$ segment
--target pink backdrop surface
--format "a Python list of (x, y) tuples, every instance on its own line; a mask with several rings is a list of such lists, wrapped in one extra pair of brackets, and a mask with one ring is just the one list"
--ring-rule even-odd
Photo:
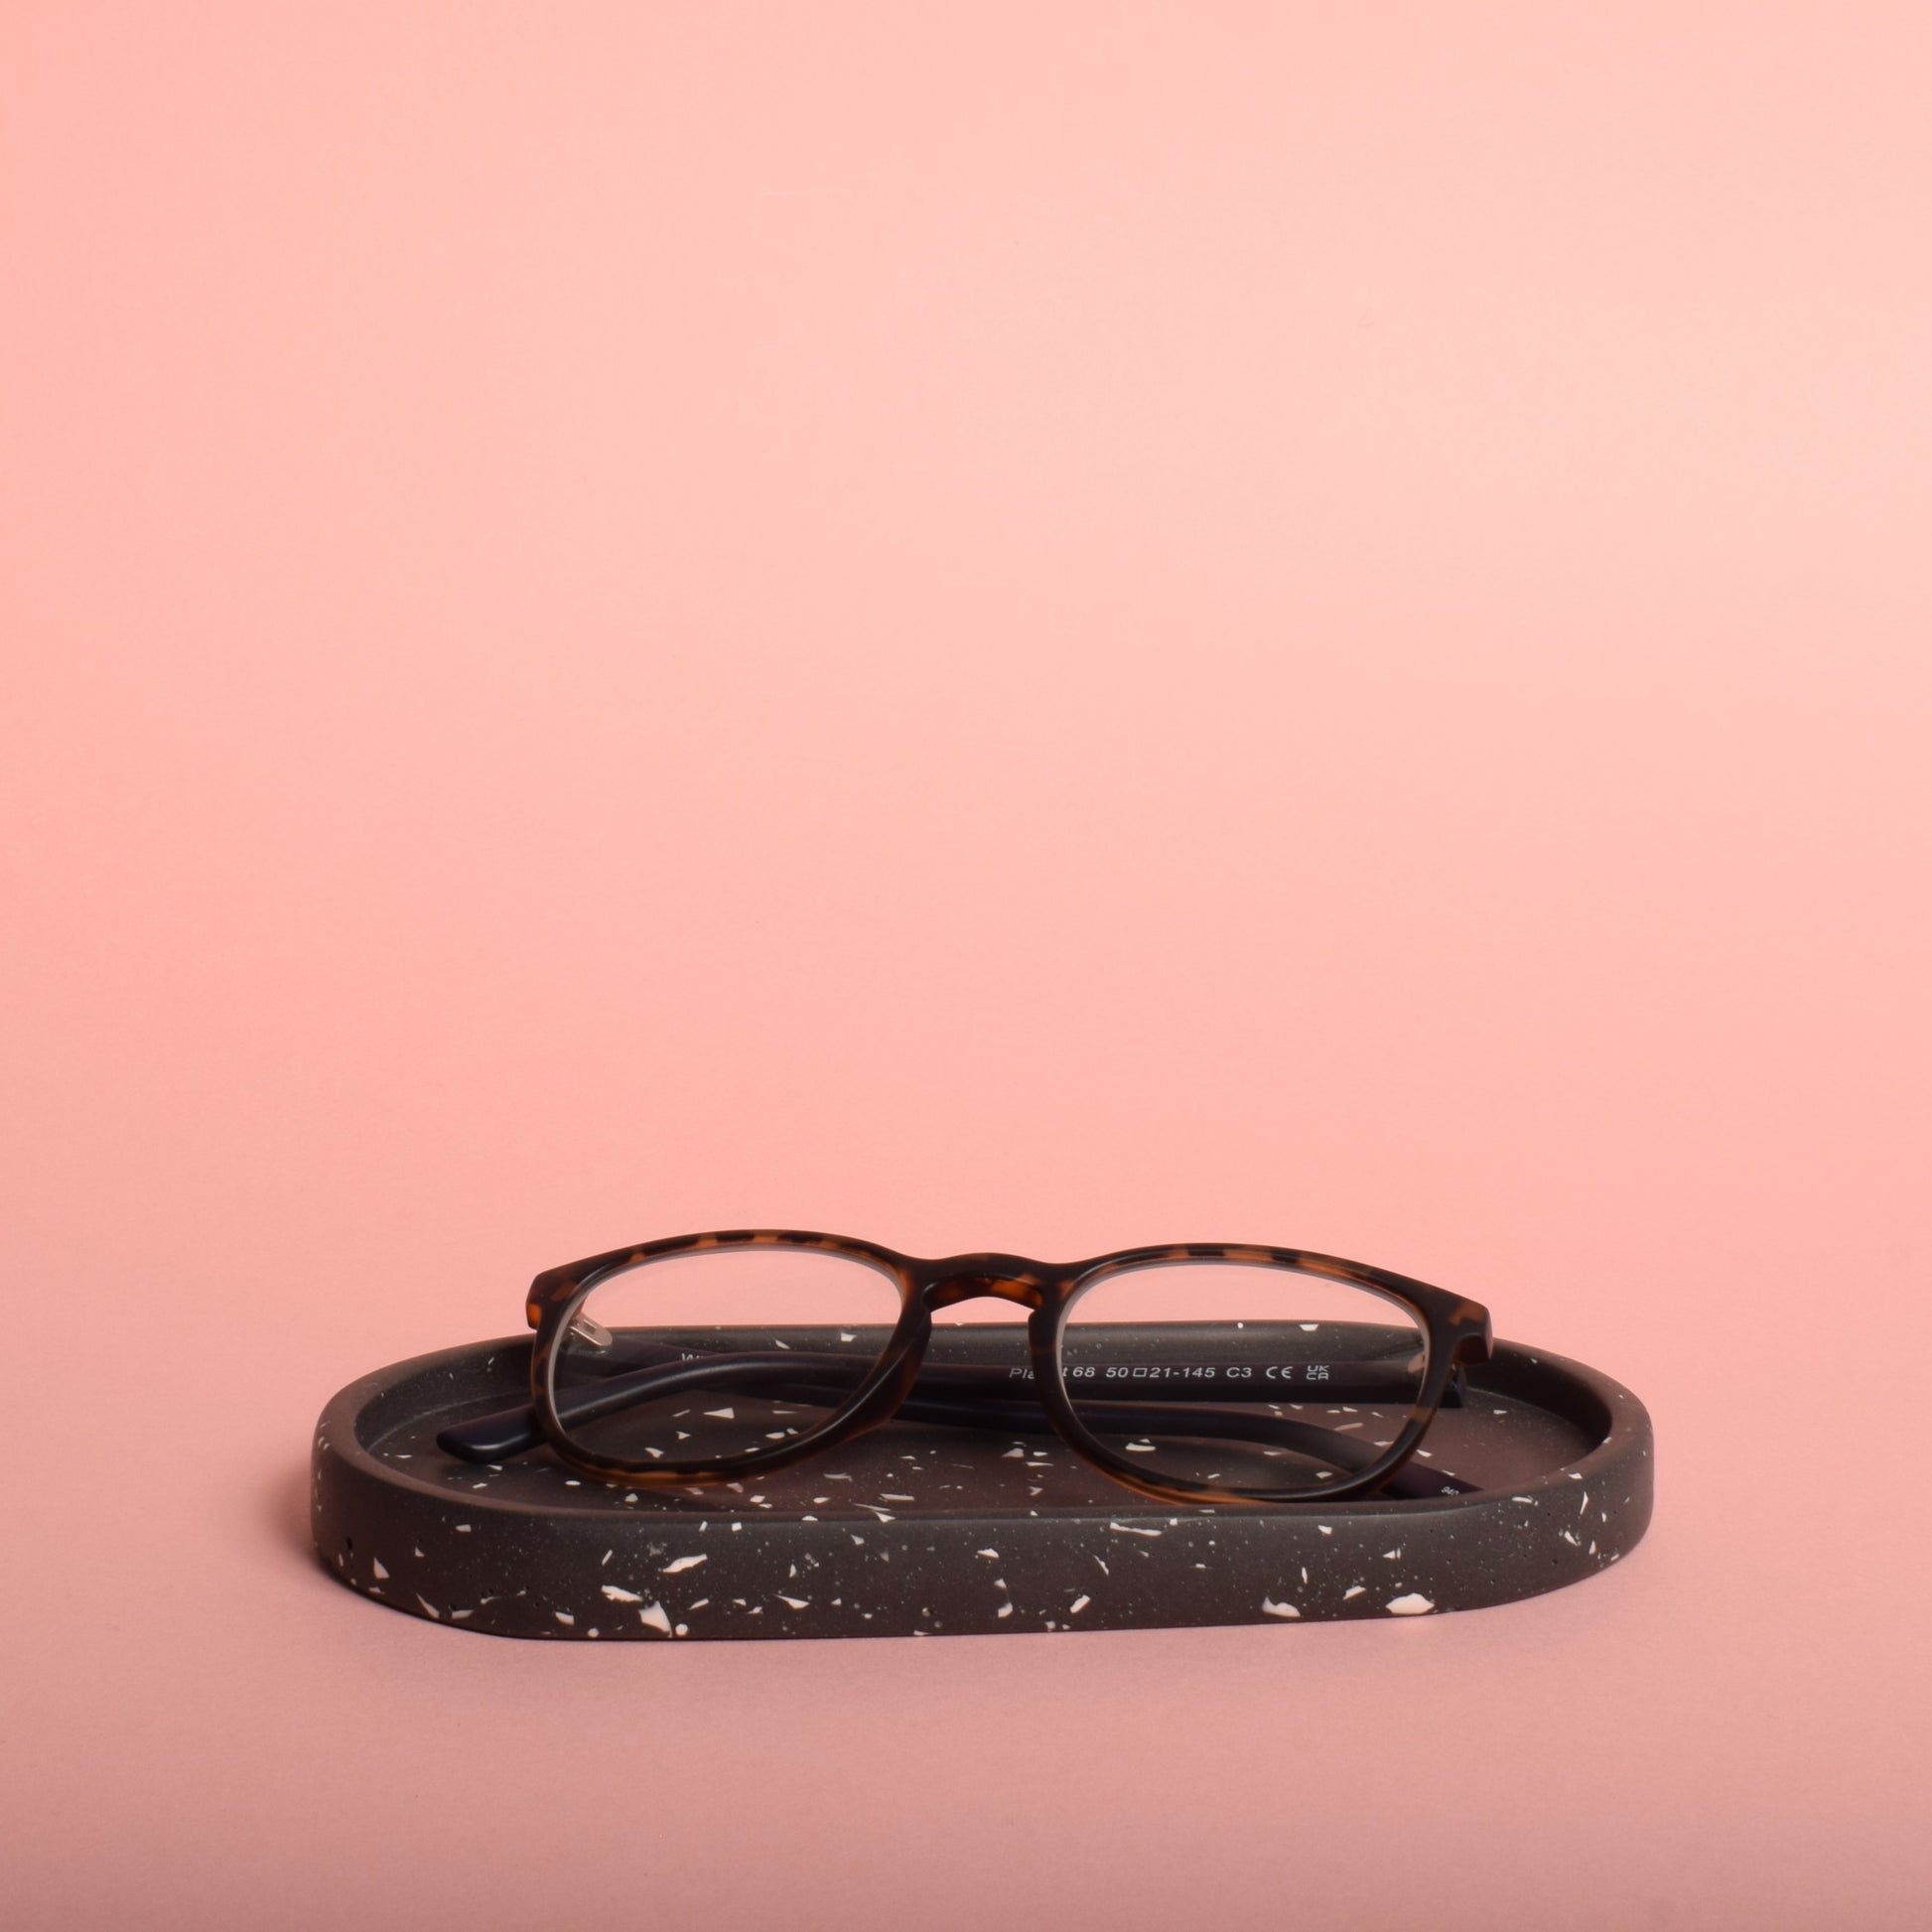
[[(1932, 29), (1919, 6), (12, 5), (0, 12), (0, 591), (4, 596), (5, 1554), (0, 1899), (12, 1927), (1164, 1927), (1917, 1928), (1930, 1896), (1925, 1462), (1932, 522)], [(747, 1222), (839, 1229), (925, 1253), (989, 1245), (1056, 1256), (1171, 1238), (1296, 1243), (1396, 1267), (1488, 1301), (1501, 1334), (1594, 1362), (1648, 1400), (1660, 1441), (1656, 1526), (1615, 1571), (1541, 1601), (1398, 1623), (806, 1645), (527, 1645), (458, 1635), (353, 1598), (314, 1565), (303, 1510), (309, 1425), (332, 1391), (372, 1365), (509, 1328), (535, 1269), (609, 1244)]]

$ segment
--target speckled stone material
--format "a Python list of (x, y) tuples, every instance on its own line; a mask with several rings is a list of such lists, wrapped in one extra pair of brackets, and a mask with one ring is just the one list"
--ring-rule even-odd
[(575, 1474), (544, 1451), (493, 1467), (456, 1460), (435, 1446), (444, 1425), (526, 1399), (531, 1343), (527, 1337), (476, 1344), (392, 1365), (343, 1389), (320, 1418), (311, 1458), (313, 1531), (325, 1569), (351, 1589), (428, 1621), (509, 1637), (642, 1640), (918, 1635), (1222, 1624), (1434, 1614), (1520, 1599), (1592, 1577), (1635, 1547), (1651, 1517), (1653, 1464), (1650, 1420), (1637, 1398), (1592, 1369), (1505, 1342), (1468, 1380), (1469, 1402), (1440, 1414), (1429, 1438), (1433, 1465), (1484, 1485), (1473, 1493), (1413, 1500), (1213, 1509), (1152, 1503), (1099, 1475), (1050, 1436), (1014, 1437), (896, 1423), (763, 1481), (686, 1492), (639, 1492)]

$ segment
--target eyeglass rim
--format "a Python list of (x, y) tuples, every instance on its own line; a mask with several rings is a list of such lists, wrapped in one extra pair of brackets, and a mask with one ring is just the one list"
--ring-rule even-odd
[[(524, 1311), (535, 1335), (531, 1359), (531, 1398), (539, 1429), (561, 1460), (601, 1480), (649, 1489), (704, 1487), (769, 1475), (845, 1444), (888, 1420), (910, 1392), (947, 1290), (978, 1281), (974, 1295), (997, 1294), (1029, 1309), (1028, 1331), (1034, 1393), (1061, 1441), (1091, 1466), (1138, 1494), (1181, 1506), (1322, 1506), (1366, 1497), (1396, 1474), (1418, 1450), (1459, 1365), (1486, 1362), (1492, 1346), (1488, 1309), (1458, 1294), (1373, 1265), (1315, 1251), (1249, 1243), (1159, 1244), (1119, 1249), (1066, 1264), (990, 1251), (931, 1258), (913, 1256), (859, 1238), (797, 1229), (732, 1229), (674, 1236), (607, 1251), (543, 1271), (532, 1280)], [(1426, 1348), (1422, 1387), (1390, 1449), (1373, 1465), (1315, 1491), (1271, 1492), (1163, 1479), (1128, 1462), (1083, 1425), (1065, 1382), (1061, 1351), (1070, 1309), (1090, 1288), (1119, 1273), (1190, 1262), (1271, 1266), (1370, 1290), (1405, 1307), (1417, 1319)], [(594, 1291), (617, 1274), (675, 1256), (749, 1247), (818, 1251), (869, 1265), (895, 1282), (900, 1292), (900, 1315), (871, 1372), (845, 1403), (816, 1428), (782, 1445), (703, 1468), (600, 1456), (574, 1441), (557, 1413), (555, 1377), (559, 1346), (577, 1310)]]

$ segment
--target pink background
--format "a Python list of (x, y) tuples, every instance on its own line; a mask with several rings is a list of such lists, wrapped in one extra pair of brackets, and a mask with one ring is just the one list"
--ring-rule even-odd
[[(11, 5), (0, 11), (0, 590), (5, 622), (6, 1401), (2, 1900), (17, 1927), (1918, 1927), (1929, 1899), (1925, 1452), (1932, 526), (1932, 31), (1919, 5)], [(1542, 1601), (1404, 1623), (874, 1644), (536, 1646), (462, 1637), (352, 1598), (311, 1563), (301, 1502), (310, 1422), (365, 1367), (512, 1326), (530, 1273), (605, 1244), (747, 1221), (835, 1228), (929, 1253), (988, 1244), (1054, 1255), (1180, 1238), (1302, 1243), (1422, 1275), (1491, 1303), (1500, 1333), (1593, 1361), (1649, 1400), (1661, 1442), (1657, 1525), (1626, 1565)]]

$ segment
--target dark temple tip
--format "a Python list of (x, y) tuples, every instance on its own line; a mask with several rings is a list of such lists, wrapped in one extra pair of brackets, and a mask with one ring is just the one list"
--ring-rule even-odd
[(542, 1441), (532, 1408), (524, 1407), (476, 1418), (444, 1429), (436, 1437), (437, 1446), (450, 1455), (476, 1463), (495, 1462), (537, 1448)]

